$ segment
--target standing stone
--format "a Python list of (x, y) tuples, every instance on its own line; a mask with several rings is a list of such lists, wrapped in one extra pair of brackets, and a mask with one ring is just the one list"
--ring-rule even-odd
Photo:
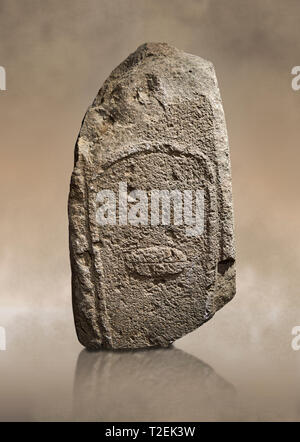
[(100, 90), (85, 116), (75, 148), (75, 163), (71, 181), (68, 210), (69, 214), (70, 254), (72, 273), (73, 308), (78, 339), (83, 345), (91, 349), (104, 348), (120, 349), (170, 345), (173, 341), (194, 330), (213, 316), (215, 312), (231, 300), (235, 293), (235, 261), (229, 149), (223, 109), (213, 65), (199, 57), (185, 53), (166, 44), (150, 43), (141, 46), (113, 71)]

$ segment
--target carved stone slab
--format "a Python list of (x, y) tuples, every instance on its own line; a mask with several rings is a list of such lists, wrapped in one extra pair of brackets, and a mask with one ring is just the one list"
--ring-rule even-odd
[(167, 346), (175, 340), (192, 331), (211, 318), (235, 293), (235, 259), (229, 150), (223, 109), (213, 66), (210, 62), (183, 52), (166, 44), (143, 44), (111, 73), (85, 115), (75, 149), (75, 163), (71, 181), (69, 200), (69, 224), (72, 277), (73, 307), (77, 334), (81, 343), (88, 348), (139, 348), (153, 346)]

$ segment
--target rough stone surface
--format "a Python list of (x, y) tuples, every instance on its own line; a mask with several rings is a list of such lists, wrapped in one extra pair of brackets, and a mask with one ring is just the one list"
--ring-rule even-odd
[[(192, 331), (211, 318), (218, 309), (231, 300), (235, 293), (235, 257), (233, 235), (233, 217), (229, 150), (223, 109), (213, 65), (202, 58), (185, 53), (166, 44), (152, 43), (142, 45), (111, 73), (85, 115), (75, 149), (75, 163), (70, 185), (69, 206), (70, 253), (72, 273), (73, 308), (78, 339), (87, 348), (139, 348), (153, 346), (167, 346), (175, 340)], [(96, 215), (99, 207), (98, 192), (108, 188), (118, 194), (119, 182), (127, 182), (128, 191), (143, 190), (149, 195), (152, 189), (179, 190), (183, 195), (186, 188), (195, 192), (201, 188), (204, 193), (204, 229), (201, 235), (188, 236), (185, 225), (134, 225), (99, 225)]]

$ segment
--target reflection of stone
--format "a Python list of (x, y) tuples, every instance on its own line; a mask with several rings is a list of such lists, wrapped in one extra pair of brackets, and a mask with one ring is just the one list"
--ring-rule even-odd
[[(69, 200), (70, 246), (74, 316), (78, 337), (81, 343), (91, 349), (102, 347), (120, 349), (167, 346), (175, 340), (194, 330), (209, 319), (235, 295), (235, 275), (229, 151), (223, 110), (213, 66), (210, 62), (178, 50), (166, 44), (145, 44), (114, 70), (99, 92), (85, 116), (75, 149), (75, 167), (72, 175)], [(154, 198), (157, 193), (168, 192), (164, 204)], [(173, 252), (173, 261), (168, 261), (168, 255)], [(172, 202), (171, 215), (168, 208)]]
[(213, 369), (196, 358), (180, 350), (171, 347), (167, 349), (153, 349), (135, 352), (111, 352), (107, 351), (91, 352), (84, 350), (79, 354), (75, 379), (73, 406), (75, 420), (119, 421), (168, 421), (172, 420), (185, 421), (218, 420), (237, 419), (235, 404), (235, 391), (233, 387), (215, 373)]

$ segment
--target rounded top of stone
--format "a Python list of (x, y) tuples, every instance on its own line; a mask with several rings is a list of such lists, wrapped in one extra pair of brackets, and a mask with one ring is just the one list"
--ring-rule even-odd
[(145, 53), (146, 56), (157, 55), (168, 56), (172, 55), (177, 54), (181, 51), (167, 43), (163, 42), (146, 42), (138, 47), (136, 51), (136, 52)]
[(196, 62), (206, 66), (209, 68), (213, 67), (213, 64), (209, 61), (199, 56), (194, 55), (177, 48), (173, 46), (168, 43), (162, 42), (146, 42), (138, 47), (126, 60), (130, 64), (135, 64), (140, 62), (148, 58), (155, 57), (160, 57), (171, 58), (169, 59), (175, 58), (178, 60), (182, 59), (184, 63), (189, 62)]

